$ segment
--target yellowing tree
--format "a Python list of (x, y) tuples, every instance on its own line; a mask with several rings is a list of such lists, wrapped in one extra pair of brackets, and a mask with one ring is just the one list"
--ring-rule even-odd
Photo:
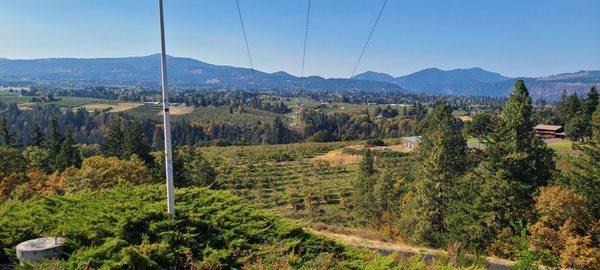
[(88, 191), (109, 188), (120, 185), (127, 184), (137, 185), (142, 184), (155, 183), (156, 179), (149, 168), (145, 166), (143, 161), (133, 154), (129, 160), (122, 160), (115, 157), (109, 157), (95, 156), (85, 159), (82, 164), (81, 169), (70, 168), (64, 172), (66, 185), (69, 191), (75, 191), (84, 190)]
[(531, 233), (530, 243), (532, 248), (540, 257), (542, 263), (548, 266), (558, 266), (579, 269), (600, 269), (600, 250), (592, 245), (591, 236), (596, 227), (596, 222), (587, 210), (584, 197), (577, 194), (569, 188), (558, 186), (549, 186), (540, 189), (540, 193), (535, 199), (535, 209), (538, 219), (529, 229)]

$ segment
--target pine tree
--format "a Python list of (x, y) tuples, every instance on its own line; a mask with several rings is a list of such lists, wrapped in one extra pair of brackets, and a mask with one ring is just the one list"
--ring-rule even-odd
[(600, 142), (600, 103), (596, 108), (596, 109), (591, 118), (591, 122), (590, 124), (592, 131), (592, 140), (597, 141), (595, 142)]
[(125, 136), (122, 125), (122, 121), (120, 117), (115, 117), (111, 122), (107, 133), (105, 137), (105, 141), (101, 146), (100, 152), (105, 156), (113, 156), (118, 157), (122, 159), (127, 159), (130, 157), (126, 156), (125, 147)]
[(80, 153), (79, 149), (75, 144), (74, 140), (71, 134), (68, 134), (63, 142), (62, 142), (60, 150), (56, 158), (54, 166), (54, 170), (62, 171), (67, 168), (73, 166), (80, 167), (82, 162)]
[(575, 141), (579, 141), (584, 139), (585, 136), (590, 137), (591, 135), (590, 118), (582, 111), (578, 113), (566, 123), (564, 128), (566, 136), (569, 140)]
[(129, 158), (133, 154), (137, 155), (140, 159), (144, 161), (147, 166), (151, 166), (153, 162), (153, 157), (149, 154), (151, 150), (147, 143), (147, 140), (143, 133), (140, 123), (136, 121), (130, 124), (125, 132), (124, 145), (124, 158)]
[(370, 176), (376, 173), (376, 171), (374, 167), (374, 161), (372, 153), (370, 150), (366, 150), (361, 161), (360, 166), (360, 173), (361, 175)]
[(58, 130), (58, 126), (55, 114), (50, 117), (50, 125), (51, 139), (49, 143), (49, 147), (51, 151), (51, 155), (52, 159), (55, 159), (59, 152), (63, 141), (62, 135)]
[(584, 111), (579, 114), (583, 114), (584, 116), (585, 125), (584, 136), (591, 139), (593, 135), (592, 117), (593, 117), (595, 111), (599, 104), (599, 95), (595, 85), (589, 91), (583, 107)]
[(547, 147), (543, 141), (536, 139), (531, 119), (532, 111), (531, 99), (527, 88), (522, 80), (517, 80), (514, 91), (510, 95), (508, 100), (503, 109), (499, 125), (496, 126), (496, 131), (490, 140), (489, 155), (493, 159), (494, 167), (500, 167), (507, 168), (510, 177), (528, 185), (533, 189), (545, 185), (552, 176), (554, 170), (553, 153)]
[(158, 127), (155, 127), (153, 134), (152, 141), (152, 148), (155, 150), (163, 150), (164, 148), (164, 141), (163, 132), (162, 128)]
[(33, 146), (40, 147), (44, 145), (45, 141), (45, 137), (43, 133), (35, 121), (32, 125), (32, 133), (30, 138), (27, 144), (27, 146)]
[(508, 100), (503, 109), (501, 117), (494, 130), (485, 139), (487, 148), (483, 162), (475, 169), (470, 184), (478, 186), (479, 191), (475, 203), (478, 208), (474, 220), (487, 220), (483, 239), (489, 239), (495, 237), (503, 228), (512, 228), (511, 223), (526, 219), (528, 208), (533, 202), (532, 194), (538, 187), (546, 185), (554, 172), (553, 152), (546, 146), (544, 142), (535, 138), (531, 120), (532, 109), (531, 100), (527, 89), (522, 81), (518, 80), (515, 85), (515, 89), (510, 95)]
[(572, 164), (564, 177), (560, 182), (575, 189), (576, 193), (583, 195), (590, 210), (596, 219), (600, 219), (600, 132), (600, 105), (598, 105), (593, 115), (591, 124), (594, 130), (592, 139), (583, 143), (575, 144), (575, 148), (580, 150), (583, 154), (581, 158), (574, 159)]
[(592, 86), (589, 91), (587, 95), (587, 97), (584, 104), (585, 106), (586, 114), (590, 116), (591, 117), (594, 112), (595, 112), (597, 107), (599, 104), (599, 99), (600, 99), (598, 91), (596, 86)]
[(353, 215), (356, 221), (363, 224), (374, 224), (374, 218), (376, 215), (376, 203), (373, 199), (374, 188), (376, 181), (376, 171), (374, 167), (374, 162), (372, 154), (370, 150), (366, 150), (360, 163), (359, 174), (353, 185), (353, 194), (351, 199), (352, 203), (352, 209)]
[(419, 147), (415, 153), (416, 167), (414, 172), (411, 190), (413, 195), (405, 205), (410, 206), (409, 215), (405, 217), (407, 222), (414, 225), (410, 233), (417, 242), (438, 246), (442, 245), (444, 241), (445, 225), (448, 208), (450, 204), (449, 195), (456, 179), (466, 172), (466, 142), (462, 136), (457, 121), (451, 114), (451, 109), (444, 103), (437, 105), (426, 121), (427, 125), (424, 130)]
[(2, 136), (2, 144), (6, 146), (12, 147), (17, 146), (17, 136), (16, 132), (11, 131), (8, 125), (8, 121), (5, 117), (1, 117), (3, 118), (0, 118), (0, 136)]
[(581, 106), (580, 102), (576, 93), (571, 93), (573, 94), (567, 95), (564, 91), (558, 106), (558, 117), (563, 125), (565, 124), (579, 112)]

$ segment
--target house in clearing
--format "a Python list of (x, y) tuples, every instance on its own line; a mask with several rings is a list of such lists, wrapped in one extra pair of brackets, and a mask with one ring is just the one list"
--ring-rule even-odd
[(541, 139), (566, 138), (565, 137), (565, 135), (563, 127), (558, 125), (549, 125), (539, 124), (534, 127), (535, 133), (536, 138)]
[(404, 137), (402, 138), (402, 142), (403, 146), (409, 149), (416, 149), (419, 145), (420, 144), (421, 136), (413, 136), (409, 137)]

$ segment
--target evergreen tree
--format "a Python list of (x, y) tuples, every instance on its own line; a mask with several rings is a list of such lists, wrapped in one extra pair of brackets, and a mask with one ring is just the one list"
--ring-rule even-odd
[(597, 107), (599, 104), (599, 94), (596, 86), (592, 86), (589, 91), (586, 99), (584, 105), (586, 111), (585, 113), (589, 116), (591, 117), (594, 112), (595, 112)]
[(585, 127), (584, 136), (591, 139), (593, 135), (593, 129), (591, 121), (594, 113), (599, 104), (599, 95), (595, 85), (589, 91), (583, 107), (584, 111), (580, 114), (584, 114)]
[(573, 94), (567, 95), (564, 91), (562, 95), (558, 105), (558, 116), (560, 120), (563, 125), (565, 124), (579, 112), (581, 104), (578, 97), (576, 93), (571, 93)]
[(137, 155), (140, 159), (144, 161), (147, 166), (151, 166), (153, 161), (153, 157), (149, 154), (151, 150), (147, 143), (147, 140), (143, 133), (140, 123), (136, 121), (129, 125), (125, 132), (124, 145), (124, 157), (127, 158), (131, 157), (133, 154)]
[(591, 118), (591, 122), (590, 124), (592, 131), (592, 140), (597, 141), (595, 142), (600, 142), (600, 103), (596, 108), (596, 109)]
[(503, 228), (512, 228), (511, 223), (525, 220), (528, 208), (533, 202), (532, 194), (538, 187), (546, 185), (547, 181), (551, 178), (554, 170), (553, 152), (546, 146), (544, 142), (535, 138), (531, 120), (530, 121), (532, 106), (528, 91), (523, 82), (519, 79), (515, 85), (515, 89), (510, 95), (508, 100), (503, 109), (501, 117), (493, 132), (486, 136), (487, 149), (485, 159), (474, 171), (469, 183), (478, 187), (478, 196), (473, 203), (477, 208), (472, 220), (485, 220), (484, 239), (493, 239)]
[(54, 170), (62, 171), (67, 168), (72, 166), (79, 167), (81, 166), (82, 161), (79, 149), (76, 145), (71, 134), (68, 134), (63, 142), (62, 142), (60, 150), (56, 158), (54, 165)]
[(546, 184), (551, 177), (554, 169), (553, 154), (551, 150), (547, 148), (544, 142), (536, 139), (531, 119), (532, 111), (531, 99), (527, 88), (522, 80), (518, 80), (515, 84), (515, 89), (510, 95), (508, 100), (503, 109), (499, 125), (496, 126), (496, 130), (489, 140), (489, 155), (495, 168), (502, 167), (508, 169), (508, 176), (530, 186), (532, 189)]
[(354, 184), (354, 188), (352, 198), (352, 210), (355, 220), (359, 223), (364, 224), (373, 223), (376, 212), (376, 204), (373, 199), (374, 187), (376, 180), (376, 171), (374, 167), (374, 161), (370, 150), (366, 150), (361, 161), (359, 171), (359, 175)]
[(32, 125), (32, 133), (30, 138), (27, 144), (27, 146), (34, 146), (39, 147), (43, 146), (45, 142), (45, 138), (43, 133), (35, 121)]
[(51, 151), (51, 156), (54, 160), (55, 159), (59, 152), (61, 147), (63, 138), (61, 134), (58, 130), (58, 126), (56, 117), (57, 116), (53, 115), (50, 118), (50, 127), (51, 139), (49, 143), (49, 147)]
[(0, 136), (2, 136), (2, 145), (13, 147), (17, 145), (17, 136), (16, 132), (10, 130), (7, 119), (5, 117), (1, 117), (3, 118), (0, 118)]
[(379, 173), (373, 188), (373, 193), (375, 205), (373, 221), (377, 227), (384, 221), (384, 217), (392, 208), (396, 198), (395, 193), (394, 187), (395, 181), (393, 176), (389, 170)]
[(415, 153), (416, 166), (412, 178), (411, 189), (413, 196), (409, 197), (406, 206), (410, 207), (405, 217), (407, 224), (412, 224), (409, 233), (416, 242), (437, 246), (443, 245), (448, 208), (450, 204), (449, 195), (454, 183), (466, 170), (466, 143), (456, 122), (457, 120), (451, 115), (451, 110), (444, 102), (435, 107), (431, 115), (427, 116), (426, 125), (419, 147)]
[(162, 128), (158, 127), (155, 127), (154, 130), (152, 140), (152, 148), (156, 150), (164, 150), (164, 137)]
[(122, 121), (120, 117), (116, 117), (112, 120), (105, 137), (104, 144), (101, 144), (101, 153), (105, 156), (113, 156), (118, 157), (122, 159), (129, 159), (125, 150), (125, 136), (122, 125)]
[(578, 141), (582, 140), (587, 136), (591, 136), (591, 132), (590, 119), (584, 112), (579, 112), (572, 118), (566, 123), (564, 128), (567, 138), (573, 141)]
[(566, 174), (560, 181), (563, 184), (571, 187), (579, 194), (584, 196), (591, 213), (596, 219), (600, 219), (600, 185), (600, 104), (593, 115), (591, 123), (594, 129), (593, 139), (585, 143), (575, 144), (575, 148), (583, 152), (583, 156), (579, 158), (573, 159), (573, 162)]
[(370, 176), (376, 173), (376, 171), (374, 167), (374, 161), (372, 153), (370, 150), (366, 150), (361, 161), (360, 166), (360, 173), (361, 175)]

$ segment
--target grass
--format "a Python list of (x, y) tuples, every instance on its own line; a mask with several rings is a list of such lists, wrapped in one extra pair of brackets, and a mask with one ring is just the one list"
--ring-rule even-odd
[(45, 103), (40, 102), (36, 103), (31, 102), (31, 97), (27, 96), (7, 95), (0, 95), (0, 102), (9, 103), (14, 103), (21, 104), (26, 107), (31, 106), (35, 104), (53, 104), (64, 107), (76, 107), (88, 104), (97, 103), (109, 103), (114, 101), (94, 98), (80, 97), (56, 97), (61, 100)]
[(15, 95), (0, 95), (0, 102), (7, 103), (16, 103), (18, 104), (27, 103), (31, 101), (31, 97), (22, 97)]
[(86, 104), (81, 107), (83, 107), (87, 110), (89, 111), (102, 110), (110, 109), (110, 112), (120, 112), (130, 110), (138, 106), (142, 105), (142, 103), (120, 102), (112, 103), (104, 102), (102, 103), (96, 103)]
[(557, 140), (547, 143), (548, 147), (556, 151), (565, 151), (572, 150), (573, 148), (573, 142), (568, 140)]
[(124, 111), (124, 113), (130, 114), (136, 118), (143, 119), (153, 119), (158, 118), (160, 112), (161, 112), (162, 108), (161, 106), (155, 105), (141, 105), (143, 106), (138, 106), (133, 108), (129, 110)]
[(465, 140), (467, 140), (467, 143), (474, 144), (480, 143), (479, 139), (473, 137), (469, 137)]

